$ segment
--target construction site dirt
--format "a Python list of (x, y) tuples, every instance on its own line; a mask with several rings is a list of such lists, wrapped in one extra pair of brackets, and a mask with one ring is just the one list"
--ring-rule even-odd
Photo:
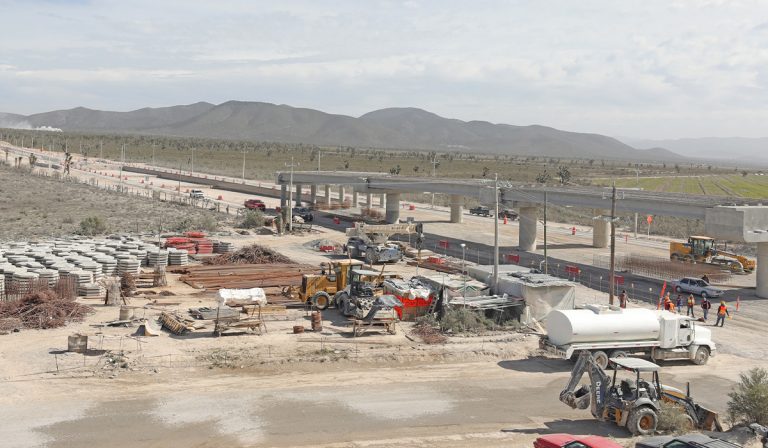
[[(607, 435), (630, 447), (630, 434), (612, 425), (597, 423), (588, 412), (568, 409), (557, 400), (573, 364), (541, 353), (535, 329), (484, 332), (480, 335), (447, 335), (445, 343), (424, 343), (410, 322), (398, 322), (397, 335), (375, 330), (353, 338), (348, 320), (332, 307), (322, 313), (322, 331), (312, 332), (311, 310), (301, 306), (264, 311), (262, 331), (215, 338), (210, 320), (178, 336), (160, 328), (155, 319), (164, 311), (187, 316), (189, 308), (216, 308), (216, 288), (258, 286), (250, 282), (193, 281), (188, 277), (211, 268), (230, 277), (240, 267), (214, 265), (167, 274), (167, 287), (143, 288), (128, 300), (134, 317), (124, 325), (107, 325), (119, 319), (120, 307), (104, 306), (99, 300), (77, 299), (95, 310), (81, 321), (45, 330), (27, 329), (0, 336), (0, 445), (9, 447), (178, 446), (212, 447), (289, 446), (324, 447), (472, 447), (530, 446), (539, 434), (558, 432)], [(683, 390), (689, 381), (696, 400), (724, 414), (729, 394), (740, 373), (752, 367), (768, 367), (764, 325), (768, 302), (753, 297), (745, 284), (755, 276), (732, 276), (728, 294), (740, 294), (741, 306), (721, 329), (710, 326), (719, 351), (704, 368), (685, 362), (663, 362), (665, 381)], [(467, 242), (466, 263), (487, 260), (487, 242), (492, 239), (492, 219), (466, 216), (464, 224), (445, 224), (446, 210), (421, 207), (408, 213), (430, 224), (431, 251), (453, 255), (453, 263), (462, 263), (454, 247), (459, 240)], [(218, 235), (238, 248), (254, 244), (265, 245), (298, 264), (289, 271), (306, 264), (316, 271), (322, 263), (347, 257), (314, 249), (313, 241), (345, 243), (344, 226), (324, 225), (320, 215), (313, 232), (295, 235)], [(581, 228), (573, 236), (567, 223), (550, 227), (550, 257), (572, 264), (591, 264), (596, 250), (590, 247), (591, 235)], [(607, 303), (605, 280), (595, 277), (576, 286), (576, 303)], [(635, 241), (627, 237), (618, 249), (655, 257), (666, 252), (666, 240)], [(399, 263), (383, 265), (386, 272), (411, 277), (426, 267)], [(641, 299), (640, 282), (632, 288), (627, 275), (631, 307), (656, 308), (656, 303)], [(87, 333), (89, 349), (82, 353), (67, 351), (68, 336)], [(517, 223), (503, 225), (502, 245), (508, 249), (516, 245)], [(134, 336), (142, 319), (147, 319), (150, 335)], [(650, 296), (658, 296), (661, 282), (657, 281)], [(223, 193), (234, 205), (241, 197)], [(450, 248), (441, 248), (436, 241), (449, 241)], [(264, 198), (270, 208), (276, 201)], [(296, 326), (305, 332), (293, 334)]]

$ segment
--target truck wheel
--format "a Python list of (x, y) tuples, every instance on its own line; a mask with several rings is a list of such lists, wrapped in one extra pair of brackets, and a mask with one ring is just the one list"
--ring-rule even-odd
[(629, 417), (627, 424), (627, 429), (635, 436), (641, 435), (645, 436), (653, 434), (657, 428), (658, 417), (655, 411), (649, 407), (645, 406), (634, 410)]
[(342, 292), (335, 297), (334, 300), (336, 308), (345, 316), (348, 315), (348, 295)]
[(317, 292), (311, 299), (311, 304), (319, 310), (324, 310), (328, 308), (330, 304), (331, 300), (330, 296), (325, 292)]
[(670, 256), (671, 261), (679, 261), (680, 258), (678, 254), (675, 253)]
[(710, 354), (709, 350), (705, 347), (699, 347), (697, 350), (693, 359), (694, 364), (699, 365), (705, 365), (708, 361)]
[(628, 354), (624, 351), (620, 350), (616, 350), (612, 352), (611, 351), (610, 358), (624, 358), (628, 357)]
[(609, 358), (607, 354), (603, 351), (593, 351), (592, 355), (595, 362), (600, 368), (604, 370), (607, 369), (609, 362)]

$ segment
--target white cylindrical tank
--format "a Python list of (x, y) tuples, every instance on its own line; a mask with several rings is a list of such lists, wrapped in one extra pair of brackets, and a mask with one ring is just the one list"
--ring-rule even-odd
[(549, 341), (556, 346), (577, 343), (658, 340), (660, 331), (659, 315), (657, 311), (641, 309), (610, 309), (606, 307), (590, 307), (590, 309), (562, 310), (553, 310), (548, 314), (546, 325)]

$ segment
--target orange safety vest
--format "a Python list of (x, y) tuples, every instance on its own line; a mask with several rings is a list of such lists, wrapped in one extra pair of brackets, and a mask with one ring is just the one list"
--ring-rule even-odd
[(688, 299), (687, 303), (689, 307), (693, 307), (695, 304), (695, 299), (691, 296), (689, 296)]
[(727, 307), (724, 305), (720, 305), (718, 308), (718, 315), (721, 316), (725, 316), (727, 311)]

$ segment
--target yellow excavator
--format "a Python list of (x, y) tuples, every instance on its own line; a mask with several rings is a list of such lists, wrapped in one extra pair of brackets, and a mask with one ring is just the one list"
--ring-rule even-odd
[(755, 270), (756, 262), (741, 255), (722, 250), (718, 250), (715, 246), (715, 239), (704, 236), (690, 236), (687, 242), (670, 242), (670, 259), (673, 261), (680, 261), (692, 263), (697, 262), (718, 265), (728, 268), (731, 272), (738, 273), (751, 273)]

